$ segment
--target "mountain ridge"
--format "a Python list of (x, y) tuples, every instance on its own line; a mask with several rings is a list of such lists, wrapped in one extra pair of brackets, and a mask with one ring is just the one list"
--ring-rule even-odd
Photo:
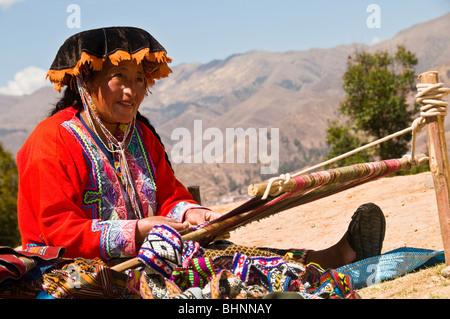
[[(171, 137), (176, 128), (185, 128), (192, 133), (195, 120), (202, 120), (203, 130), (214, 127), (224, 133), (227, 128), (279, 128), (279, 174), (320, 162), (326, 153), (325, 130), (330, 120), (339, 117), (337, 109), (344, 96), (342, 85), (342, 76), (346, 70), (348, 56), (358, 50), (395, 50), (399, 43), (418, 56), (419, 64), (416, 69), (416, 74), (433, 69), (439, 70), (443, 82), (449, 86), (450, 70), (450, 12), (438, 18), (420, 23), (399, 32), (391, 39), (385, 40), (371, 46), (357, 43), (340, 45), (332, 48), (313, 48), (301, 51), (272, 52), (257, 50), (234, 54), (222, 60), (213, 60), (207, 63), (187, 63), (175, 65), (169, 78), (160, 81), (151, 89), (152, 93), (141, 104), (140, 111), (152, 121), (161, 137), (170, 156), (172, 148), (178, 141)], [(258, 165), (250, 163), (210, 163), (174, 165), (177, 176), (185, 185), (200, 185), (205, 202), (214, 202), (233, 191), (238, 195), (245, 192), (247, 184), (269, 177), (260, 174)], [(29, 134), (39, 121), (46, 117), (53, 104), (57, 101), (58, 95), (49, 85), (27, 96), (17, 97), (0, 95), (0, 142), (15, 155)], [(209, 142), (203, 140), (203, 147)], [(233, 145), (237, 148), (245, 146)]]

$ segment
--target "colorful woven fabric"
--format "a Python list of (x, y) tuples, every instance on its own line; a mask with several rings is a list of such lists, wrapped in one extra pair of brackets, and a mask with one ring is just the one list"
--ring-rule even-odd
[(430, 267), (436, 264), (445, 262), (444, 251), (439, 251), (408, 247), (403, 247), (388, 252), (340, 267), (336, 270), (351, 277), (354, 289), (359, 289), (376, 284), (380, 282), (393, 279), (411, 272), (421, 267)]
[(44, 292), (56, 299), (73, 299), (77, 298), (90, 299), (129, 299), (139, 297), (135, 294), (140, 288), (135, 286), (141, 282), (134, 277), (140, 275), (140, 273), (133, 272), (129, 275), (113, 271), (108, 267), (99, 259), (90, 260), (80, 259), (76, 259), (74, 262), (66, 265), (60, 269), (56, 269), (48, 273), (44, 274), (42, 288)]
[[(238, 245), (225, 241), (221, 241), (210, 245), (204, 249), (204, 256), (214, 258), (216, 263), (220, 259), (232, 259), (236, 253), (241, 253), (248, 256), (253, 257), (274, 257), (272, 256), (282, 257), (290, 262), (302, 265), (306, 265), (305, 258), (310, 250), (290, 249), (278, 249), (262, 247), (250, 247), (246, 246)], [(297, 258), (292, 254), (296, 254)]]
[(183, 290), (194, 287), (202, 288), (215, 276), (215, 272), (213, 262), (211, 258), (200, 257), (191, 259), (191, 267), (188, 268), (186, 267), (175, 269), (172, 273), (170, 280), (176, 284)]
[[(346, 298), (350, 296), (353, 290), (350, 276), (340, 273), (333, 269), (329, 269), (325, 272), (318, 264), (309, 264), (304, 273), (299, 277), (303, 284), (303, 291), (301, 292), (307, 293), (324, 298), (331, 298), (335, 299)], [(311, 284), (305, 289), (304, 281)]]
[(392, 159), (382, 161), (358, 164), (301, 175), (294, 177), (296, 185), (294, 189), (289, 192), (276, 197), (254, 210), (244, 220), (256, 220), (302, 204), (328, 196), (336, 193), (389, 175), (399, 171), (407, 164), (400, 159)]
[(187, 267), (188, 267), (190, 263), (192, 258), (196, 257), (200, 257), (204, 255), (204, 249), (200, 246), (198, 242), (188, 241), (184, 241), (183, 244), (182, 263), (182, 267), (186, 268)]
[[(298, 263), (290, 263), (281, 256), (271, 251), (267, 250), (235, 245), (228, 242), (220, 243), (203, 250), (193, 243), (181, 245), (176, 231), (169, 227), (162, 227), (158, 226), (152, 230), (142, 254), (146, 269), (141, 279), (141, 297), (149, 299), (168, 298), (207, 298), (215, 299), (222, 298), (261, 298), (271, 292), (297, 292), (303, 298), (348, 298), (352, 296), (351, 278), (331, 269), (325, 271), (315, 264), (310, 264), (305, 267)], [(287, 259), (295, 260), (292, 255), (297, 254), (302, 255), (302, 250), (288, 250)], [(179, 255), (187, 256), (182, 265), (180, 258), (176, 257), (174, 251)], [(161, 267), (161, 263), (168, 263), (170, 259), (171, 267)], [(151, 259), (147, 258), (147, 251), (151, 251)], [(194, 249), (200, 254), (193, 256)], [(154, 249), (153, 240), (158, 243)], [(275, 250), (283, 253), (287, 251)], [(174, 266), (178, 261), (178, 268)], [(191, 261), (188, 266), (187, 260)]]
[(64, 248), (60, 247), (37, 246), (24, 250), (19, 251), (10, 247), (0, 246), (0, 284), (7, 279), (19, 279), (23, 277), (35, 267), (36, 265), (46, 263), (46, 262), (51, 265), (53, 261), (61, 257), (64, 253)]
[(175, 284), (166, 278), (162, 276), (155, 273), (143, 273), (141, 277), (140, 284), (140, 297), (143, 299), (167, 299), (172, 298), (181, 293), (182, 293), (181, 289)]
[[(355, 294), (352, 290), (350, 277), (333, 270), (324, 271), (319, 266), (312, 264), (308, 265), (302, 270), (286, 263), (282, 263), (266, 274), (257, 271), (245, 281), (233, 273), (237, 269), (215, 269), (212, 259), (200, 257), (192, 259), (192, 266), (188, 269), (175, 269), (170, 279), (155, 271), (139, 271), (135, 270), (128, 274), (114, 272), (107, 267), (99, 260), (85, 260), (79, 259), (59, 269), (44, 275), (42, 288), (45, 293), (54, 298), (59, 299), (88, 298), (109, 298), (176, 299), (260, 299), (272, 292), (297, 292), (301, 298), (312, 299), (334, 298), (332, 299), (354, 298)], [(237, 259), (256, 260), (240, 255)], [(253, 271), (258, 266), (252, 266)]]
[(58, 247), (38, 246), (23, 250), (18, 251), (10, 247), (0, 246), (0, 298), (34, 298), (41, 289), (39, 280), (40, 280), (44, 271), (55, 267), (64, 253), (64, 248)]
[(215, 299), (260, 299), (271, 293), (295, 293), (295, 297), (308, 298), (353, 298), (354, 294), (350, 277), (331, 269), (325, 271), (315, 264), (302, 265), (298, 263), (291, 263), (281, 256), (270, 251), (224, 243), (212, 246), (216, 249), (203, 249), (195, 243), (182, 243), (180, 235), (169, 226), (156, 226), (150, 233), (140, 253), (145, 268), (133, 269), (123, 273), (114, 271), (99, 259), (81, 259), (69, 260), (61, 267), (56, 267), (44, 273), (41, 280), (31, 283), (26, 287), (16, 286), (14, 291), (23, 288), (32, 298), (41, 290), (47, 298), (64, 299), (84, 298), (93, 299), (97, 298), (120, 299), (129, 298), (154, 299), (181, 299), (192, 298)]
[(294, 178), (297, 185), (293, 192), (298, 194), (312, 188), (323, 187), (326, 185), (335, 184), (340, 184), (342, 183), (346, 185), (359, 184), (372, 180), (376, 178), (380, 178), (394, 173), (402, 169), (402, 162), (398, 159), (392, 159), (390, 160), (386, 160), (375, 162), (357, 164), (349, 166), (326, 170), (308, 174), (300, 175)]
[(163, 225), (155, 226), (146, 238), (139, 251), (138, 257), (143, 263), (147, 265), (148, 269), (156, 271), (162, 274), (167, 278), (169, 278), (174, 268), (181, 264), (182, 245), (181, 236), (169, 226)]

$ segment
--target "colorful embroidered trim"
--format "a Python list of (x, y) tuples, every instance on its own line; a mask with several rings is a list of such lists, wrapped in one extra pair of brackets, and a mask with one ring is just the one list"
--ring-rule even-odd
[(187, 210), (191, 208), (201, 207), (201, 206), (197, 204), (193, 204), (189, 202), (185, 201), (181, 202), (180, 202), (169, 212), (170, 213), (166, 216), (172, 218), (178, 221), (183, 221), (184, 215)]

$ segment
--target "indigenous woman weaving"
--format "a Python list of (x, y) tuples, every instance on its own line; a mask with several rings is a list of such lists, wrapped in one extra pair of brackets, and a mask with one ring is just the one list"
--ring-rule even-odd
[[(23, 249), (34, 246), (65, 246), (67, 257), (100, 258), (104, 260), (115, 258), (136, 256), (143, 241), (154, 226), (164, 224), (178, 231), (213, 220), (220, 214), (196, 203), (188, 191), (176, 178), (161, 140), (148, 119), (138, 112), (139, 106), (155, 81), (166, 77), (172, 72), (168, 65), (171, 60), (166, 54), (166, 50), (145, 30), (129, 27), (112, 27), (86, 31), (73, 35), (61, 46), (47, 75), (57, 91), (65, 87), (64, 92), (49, 116), (37, 126), (17, 155), (20, 180), (18, 200), (18, 213)], [(348, 230), (336, 245), (322, 251), (296, 250), (298, 256), (326, 267), (335, 267), (380, 253), (384, 234), (384, 217), (377, 205), (369, 204), (360, 207), (355, 214)]]

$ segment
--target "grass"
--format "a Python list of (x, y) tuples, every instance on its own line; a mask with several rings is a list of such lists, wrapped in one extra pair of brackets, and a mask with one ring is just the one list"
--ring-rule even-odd
[(443, 263), (408, 274), (395, 279), (364, 288), (357, 291), (361, 298), (366, 299), (450, 299), (450, 278), (445, 278), (440, 272), (447, 266)]

